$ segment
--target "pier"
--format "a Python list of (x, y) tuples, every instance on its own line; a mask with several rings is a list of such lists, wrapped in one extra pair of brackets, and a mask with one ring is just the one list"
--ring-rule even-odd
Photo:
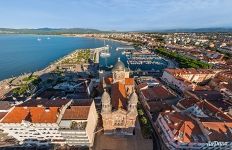
[(135, 50), (135, 48), (131, 46), (126, 46), (128, 47), (118, 47), (117, 46), (116, 51), (123, 50)]

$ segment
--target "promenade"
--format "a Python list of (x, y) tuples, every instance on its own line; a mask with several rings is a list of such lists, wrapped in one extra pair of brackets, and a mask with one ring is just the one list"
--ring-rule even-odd
[[(76, 53), (84, 49), (77, 49), (75, 50), (67, 55), (66, 55), (55, 61), (45, 68), (44, 69), (33, 72), (23, 74), (19, 76), (10, 78), (0, 81), (0, 99), (3, 99), (5, 95), (11, 91), (19, 86), (23, 81), (23, 79), (28, 77), (33, 74), (33, 75), (38, 76), (39, 76), (50, 73), (57, 69), (57, 66), (59, 66), (63, 60), (69, 58)], [(99, 63), (99, 57), (101, 51), (105, 49), (105, 47), (101, 47), (97, 48), (89, 49), (92, 55), (91, 54), (91, 59), (94, 60), (95, 63)]]

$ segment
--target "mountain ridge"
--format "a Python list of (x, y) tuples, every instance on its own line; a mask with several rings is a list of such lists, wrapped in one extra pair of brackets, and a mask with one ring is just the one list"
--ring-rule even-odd
[(0, 34), (76, 34), (95, 33), (102, 33), (121, 32), (164, 32), (168, 33), (177, 32), (232, 32), (232, 27), (228, 27), (202, 28), (187, 28), (169, 29), (152, 29), (144, 30), (126, 31), (115, 31), (117, 30), (105, 31), (96, 29), (86, 28), (48, 28), (44, 27), (46, 28), (22, 28), (18, 29), (14, 28), (0, 28)]

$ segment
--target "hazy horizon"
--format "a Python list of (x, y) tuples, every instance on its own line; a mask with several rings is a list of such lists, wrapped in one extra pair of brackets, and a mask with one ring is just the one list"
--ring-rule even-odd
[(67, 1), (63, 0), (46, 1), (34, 0), (33, 1), (27, 0), (23, 0), (19, 1), (15, 0), (9, 0), (7, 1), (1, 2), (0, 11), (0, 27), (3, 28), (17, 28), (15, 29), (28, 28), (85, 28), (96, 29), (106, 31), (116, 30), (117, 31), (153, 30), (184, 29), (211, 28), (226, 28), (231, 27), (232, 21), (230, 18), (230, 14), (232, 14), (232, 0), (146, 0), (142, 1), (136, 0), (113, 0), (109, 1), (105, 0), (100, 0), (96, 1), (92, 0), (71, 0)]

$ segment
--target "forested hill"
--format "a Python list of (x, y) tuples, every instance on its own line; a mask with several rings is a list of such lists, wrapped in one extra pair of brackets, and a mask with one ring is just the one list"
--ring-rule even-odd
[(81, 28), (56, 28), (58, 29), (52, 28), (46, 28), (30, 29), (18, 29), (4, 28), (0, 28), (0, 35), (1, 33), (10, 34), (68, 34), (85, 33), (95, 33), (104, 32), (99, 30), (95, 29)]

